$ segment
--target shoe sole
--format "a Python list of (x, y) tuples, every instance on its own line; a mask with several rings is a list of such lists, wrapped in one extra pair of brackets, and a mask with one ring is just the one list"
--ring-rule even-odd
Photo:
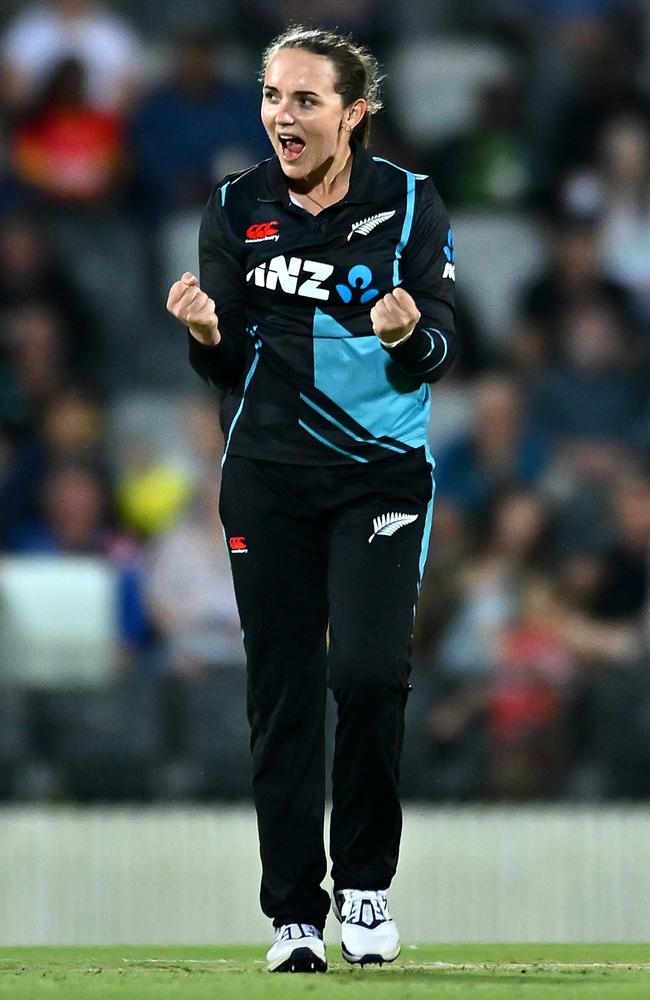
[(401, 949), (399, 946), (395, 952), (385, 956), (378, 954), (368, 954), (361, 956), (351, 954), (342, 944), (342, 954), (344, 959), (351, 964), (358, 964), (362, 966), (374, 964), (379, 966), (393, 962), (399, 956)]
[(327, 971), (327, 962), (317, 955), (308, 947), (298, 947), (292, 952), (289, 957), (283, 960), (278, 964), (268, 968), (268, 972), (301, 973), (323, 973)]

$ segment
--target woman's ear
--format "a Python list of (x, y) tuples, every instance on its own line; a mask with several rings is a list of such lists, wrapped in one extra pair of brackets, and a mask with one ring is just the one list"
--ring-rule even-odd
[(347, 109), (343, 124), (345, 128), (351, 131), (361, 122), (367, 109), (367, 103), (364, 98), (360, 98)]

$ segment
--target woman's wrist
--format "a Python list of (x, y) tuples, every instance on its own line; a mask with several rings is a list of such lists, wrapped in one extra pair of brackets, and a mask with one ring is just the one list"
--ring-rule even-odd
[(401, 337), (395, 340), (391, 341), (385, 341), (380, 337), (378, 338), (381, 345), (386, 348), (393, 348), (398, 346), (407, 341), (411, 336), (417, 324), (414, 324), (412, 328), (405, 334)]
[(211, 347), (218, 346), (221, 340), (219, 329), (216, 323), (207, 334), (207, 339), (205, 329), (198, 330), (189, 325), (188, 326), (188, 330), (193, 339), (202, 346), (207, 347)]

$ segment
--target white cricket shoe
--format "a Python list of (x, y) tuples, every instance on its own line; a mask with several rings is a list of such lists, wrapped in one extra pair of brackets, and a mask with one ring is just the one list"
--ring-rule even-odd
[(278, 927), (273, 945), (266, 954), (269, 972), (325, 972), (327, 968), (325, 948), (321, 933), (311, 924), (290, 923)]
[(381, 964), (395, 960), (400, 952), (400, 945), (398, 929), (388, 910), (387, 900), (384, 891), (345, 889), (334, 892), (333, 909), (342, 926), (342, 953), (347, 962), (358, 964)]

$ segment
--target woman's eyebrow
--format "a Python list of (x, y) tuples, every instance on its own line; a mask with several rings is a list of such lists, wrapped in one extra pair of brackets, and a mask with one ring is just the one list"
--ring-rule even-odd
[[(316, 92), (305, 90), (298, 90), (294, 91), (292, 96), (310, 96), (319, 97), (320, 95)], [(264, 89), (277, 93), (279, 89), (271, 85), (264, 84)]]

